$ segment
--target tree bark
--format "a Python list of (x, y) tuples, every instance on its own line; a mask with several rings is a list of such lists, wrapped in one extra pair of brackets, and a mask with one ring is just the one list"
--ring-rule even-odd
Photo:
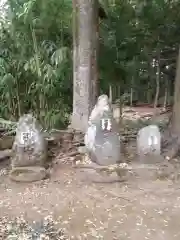
[(74, 62), (73, 77), (73, 111), (71, 127), (77, 130), (84, 132), (86, 131), (88, 124), (88, 119), (91, 111), (96, 100), (95, 97), (95, 93), (97, 78), (97, 65), (96, 52), (97, 44), (96, 28), (94, 19), (97, 13), (97, 0), (73, 0), (73, 9), (74, 7), (73, 16), (73, 30), (74, 32), (73, 37), (74, 41), (73, 58)]
[(165, 110), (167, 106), (168, 94), (168, 83), (169, 83), (166, 75), (165, 77), (165, 88), (164, 99), (163, 106), (164, 110)]
[(133, 91), (134, 81), (134, 77), (132, 77), (131, 82), (130, 95), (130, 105), (132, 108), (133, 102)]
[(99, 3), (98, 1), (94, 1), (93, 4), (94, 4), (93, 9), (93, 23), (92, 27), (94, 28), (93, 31), (93, 36), (92, 34), (93, 40), (93, 57), (92, 55), (93, 61), (93, 67), (92, 65), (93, 71), (93, 76), (92, 80), (93, 88), (93, 106), (95, 106), (97, 99), (99, 95), (100, 84), (99, 82), (98, 65), (99, 46), (99, 11)]
[(158, 103), (159, 94), (160, 88), (160, 73), (161, 75), (160, 66), (160, 56), (158, 55), (157, 65), (156, 74), (156, 92), (154, 102), (154, 106), (155, 112), (156, 114), (156, 110)]
[(174, 102), (172, 116), (170, 120), (168, 129), (165, 132), (163, 138), (163, 147), (165, 147), (165, 154), (166, 158), (170, 160), (178, 155), (180, 150), (180, 107), (179, 109), (180, 103), (180, 47), (179, 50), (177, 62), (176, 75), (175, 79), (174, 92)]
[(174, 103), (173, 107), (172, 124), (172, 131), (180, 136), (180, 47), (179, 50), (177, 64), (176, 74), (174, 90)]
[(113, 99), (112, 86), (113, 85), (109, 84), (109, 102), (112, 104)]

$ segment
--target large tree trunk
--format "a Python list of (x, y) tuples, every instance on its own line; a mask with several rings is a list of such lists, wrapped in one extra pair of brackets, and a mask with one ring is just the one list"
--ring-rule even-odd
[(96, 89), (97, 75), (96, 51), (97, 45), (97, 38), (95, 29), (98, 27), (95, 24), (95, 19), (94, 19), (97, 14), (97, 0), (73, 0), (74, 14), (74, 25), (73, 23), (74, 32), (73, 36), (74, 40), (74, 52), (73, 56), (74, 60), (73, 81), (73, 110), (72, 121), (71, 125), (74, 129), (82, 131), (86, 131), (88, 122), (89, 115), (91, 111), (96, 100), (94, 90)]
[(166, 154), (166, 150), (165, 152), (165, 156), (169, 159), (171, 159), (177, 156), (180, 150), (180, 47), (179, 50), (177, 62), (176, 75), (174, 89), (174, 104), (173, 108), (172, 117), (170, 121), (168, 130), (166, 131), (163, 137), (163, 146), (168, 150)]
[(179, 51), (177, 63), (176, 76), (175, 81), (174, 98), (173, 114), (172, 119), (172, 131), (177, 134), (178, 134), (179, 138), (180, 136), (180, 49), (179, 47)]
[(93, 107), (96, 103), (97, 99), (99, 95), (99, 91), (100, 87), (98, 71), (98, 64), (99, 46), (99, 11), (99, 3), (97, 0), (92, 4), (94, 4), (93, 15), (93, 26), (92, 24), (93, 30), (93, 36), (92, 34), (93, 40), (93, 57), (92, 55), (93, 61), (93, 66), (92, 64), (93, 72), (92, 84), (93, 90)]

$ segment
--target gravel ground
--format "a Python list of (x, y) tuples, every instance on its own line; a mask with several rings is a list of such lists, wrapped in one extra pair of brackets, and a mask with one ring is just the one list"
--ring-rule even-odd
[(0, 239), (18, 240), (35, 239), (83, 239), (124, 240), (130, 239), (135, 240), (143, 240), (147, 239), (158, 240), (180, 239), (180, 224), (179, 220), (180, 210), (180, 191), (179, 182), (174, 183), (167, 180), (160, 181), (160, 180), (153, 181), (149, 179), (130, 179), (124, 183), (102, 184), (94, 184), (89, 181), (87, 172), (79, 171), (67, 166), (63, 167), (58, 166), (52, 173), (52, 178), (41, 182), (30, 184), (18, 184), (10, 182), (6, 174), (0, 178), (1, 182), (0, 187)]

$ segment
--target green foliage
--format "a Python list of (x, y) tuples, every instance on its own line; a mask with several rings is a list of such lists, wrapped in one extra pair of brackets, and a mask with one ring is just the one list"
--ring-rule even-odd
[[(67, 124), (69, 115), (72, 110), (72, 36), (72, 2), (69, 0), (61, 0), (57, 1), (53, 0), (46, 1), (42, 0), (7, 0), (7, 8), (3, 8), (5, 15), (1, 20), (0, 39), (0, 116), (5, 119), (17, 120), (20, 115), (28, 111), (33, 111), (45, 127), (52, 128), (58, 128)], [(121, 93), (127, 93), (126, 100), (130, 95), (131, 88), (140, 101), (153, 101), (156, 92), (157, 72), (158, 63), (160, 67), (159, 81), (161, 85), (159, 97), (163, 97), (168, 82), (169, 95), (172, 95), (174, 72), (180, 37), (179, 31), (180, 17), (179, 11), (180, 3), (176, 1), (155, 0), (151, 1), (137, 0), (130, 1), (120, 0), (102, 0), (101, 3), (107, 14), (107, 19), (101, 20), (100, 25), (99, 68), (100, 83), (102, 92), (107, 91), (109, 84), (116, 86), (120, 85)], [(119, 95), (112, 98), (120, 98)], [(168, 70), (165, 66), (169, 66)]]
[[(108, 18), (101, 23), (100, 42), (100, 57), (99, 61), (101, 70), (100, 75), (103, 80), (103, 86), (107, 88), (110, 80), (112, 85), (113, 83), (116, 89), (117, 84), (121, 86), (121, 94), (125, 92), (129, 92), (132, 86), (137, 95), (142, 95), (142, 88), (146, 92), (153, 91), (151, 99), (155, 96), (156, 90), (156, 84), (157, 74), (156, 66), (153, 66), (153, 61), (158, 62), (160, 66), (160, 74), (159, 79), (161, 87), (159, 95), (164, 97), (165, 87), (165, 79), (168, 79), (169, 83), (169, 89), (173, 88), (174, 69), (179, 46), (179, 27), (180, 15), (178, 9), (180, 3), (177, 1), (168, 1), (162, 0), (146, 1), (142, 0), (126, 1), (122, 0), (116, 1), (115, 0), (109, 1), (102, 1), (102, 2), (106, 8)], [(148, 101), (148, 93), (140, 100), (145, 102)], [(166, 66), (170, 66), (167, 71)]]
[(36, 0), (23, 1), (8, 0), (8, 13), (2, 27), (0, 37), (0, 82), (1, 100), (0, 115), (6, 119), (13, 119), (17, 120), (22, 113), (29, 111), (33, 111), (45, 127), (61, 127), (67, 123), (68, 115), (71, 111), (72, 93), (72, 69), (71, 50), (72, 36), (70, 27), (71, 25), (71, 2), (65, 1), (59, 1), (51, 0), (47, 2)]

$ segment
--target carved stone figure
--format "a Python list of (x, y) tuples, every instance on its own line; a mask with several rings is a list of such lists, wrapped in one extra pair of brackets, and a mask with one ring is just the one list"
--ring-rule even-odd
[(156, 125), (150, 125), (141, 129), (138, 134), (137, 139), (137, 147), (138, 155), (143, 156), (148, 155), (146, 154), (155, 155), (157, 156), (160, 155), (161, 151), (161, 135), (159, 129)]
[(118, 162), (120, 162), (120, 139), (117, 125), (114, 119), (113, 120), (113, 115), (109, 100), (107, 95), (101, 95), (98, 99), (97, 103), (92, 112), (89, 118), (88, 127), (85, 137), (85, 144), (89, 152), (89, 153), (91, 160), (95, 162), (100, 165), (109, 165), (114, 164)]
[(33, 166), (44, 167), (46, 162), (47, 152), (47, 145), (44, 137), (41, 131), (41, 128), (36, 119), (30, 114), (25, 114), (20, 118), (17, 126), (16, 135), (12, 150), (12, 156), (11, 160), (12, 168), (23, 167), (29, 167)]

